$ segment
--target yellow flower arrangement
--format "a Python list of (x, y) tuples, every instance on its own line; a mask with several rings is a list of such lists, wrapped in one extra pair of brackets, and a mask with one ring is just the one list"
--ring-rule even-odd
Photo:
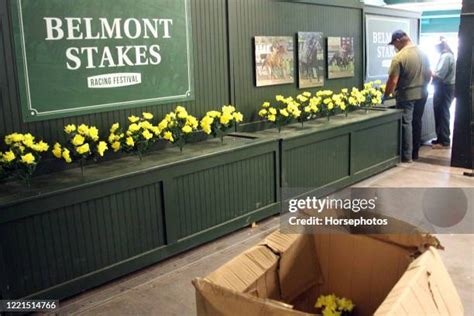
[(337, 95), (335, 102), (336, 106), (345, 114), (346, 118), (353, 105), (349, 102), (350, 95), (349, 92), (350, 91), (346, 88), (342, 89), (341, 88), (341, 92)]
[(13, 176), (25, 182), (28, 187), (32, 177), (41, 158), (41, 154), (48, 151), (49, 145), (43, 141), (38, 141), (37, 143), (35, 136), (29, 133), (25, 134), (17, 133), (13, 133), (5, 136), (4, 141), (8, 148), (5, 152), (0, 152), (0, 167), (7, 176)]
[(193, 116), (188, 113), (186, 109), (182, 106), (177, 106), (173, 112), (168, 113), (162, 121), (158, 125), (158, 129), (160, 137), (163, 139), (178, 146), (182, 153), (183, 147), (191, 135), (193, 131), (197, 130), (199, 123), (197, 119)]
[(221, 111), (211, 111), (207, 112), (205, 116), (200, 120), (200, 126), (205, 133), (209, 135), (211, 134), (215, 137), (220, 137), (222, 143), (224, 137), (229, 129), (237, 127), (237, 124), (243, 121), (243, 117), (242, 113), (236, 111), (235, 107), (231, 105), (225, 105), (221, 107)]
[(338, 97), (334, 98), (334, 92), (330, 90), (321, 90), (316, 93), (316, 96), (321, 98), (321, 112), (326, 116), (329, 121), (330, 117), (330, 116), (334, 114), (334, 110), (336, 106), (335, 101)]
[(135, 153), (141, 160), (144, 154), (151, 149), (151, 145), (157, 141), (160, 134), (160, 130), (158, 126), (154, 126), (150, 121), (154, 118), (153, 114), (147, 112), (143, 112), (141, 118), (133, 115), (128, 118), (129, 124), (126, 130), (122, 130), (119, 123), (114, 123), (110, 128), (110, 133), (108, 138), (108, 142), (115, 153), (121, 150), (124, 152), (131, 153)]
[[(264, 102), (261, 106), (261, 108), (258, 113), (259, 116), (273, 123), (277, 128), (280, 133), (282, 126), (289, 124), (293, 119), (297, 119), (301, 116), (302, 112), (300, 109), (300, 103), (296, 100), (291, 97), (286, 98), (281, 95), (277, 95), (275, 98), (276, 103), (273, 107), (270, 102)], [(305, 99), (309, 97), (301, 95)]]
[(53, 147), (52, 152), (53, 156), (64, 161), (69, 164), (75, 161), (79, 162), (81, 169), (81, 175), (84, 171), (84, 165), (87, 160), (92, 159), (96, 160), (100, 157), (103, 157), (106, 150), (108, 150), (108, 146), (106, 142), (99, 139), (99, 130), (94, 126), (89, 126), (85, 124), (81, 124), (77, 126), (73, 124), (69, 124), (64, 127), (64, 131), (67, 136), (67, 141), (63, 144), (56, 142)]
[(304, 122), (312, 119), (317, 117), (318, 112), (321, 111), (319, 107), (322, 101), (321, 97), (316, 96), (312, 96), (310, 92), (304, 92), (295, 98), (300, 102), (300, 106), (301, 114), (297, 119), (301, 124), (303, 128)]
[(355, 306), (352, 301), (346, 298), (339, 298), (334, 294), (329, 295), (321, 295), (317, 300), (314, 306), (322, 311), (322, 316), (347, 316), (351, 314)]
[(364, 88), (361, 92), (365, 97), (365, 102), (362, 103), (362, 106), (365, 107), (366, 111), (367, 112), (369, 108), (378, 105), (382, 103), (382, 97), (384, 93), (385, 89), (385, 85), (382, 85), (380, 80), (375, 80), (377, 81), (368, 82), (364, 84)]

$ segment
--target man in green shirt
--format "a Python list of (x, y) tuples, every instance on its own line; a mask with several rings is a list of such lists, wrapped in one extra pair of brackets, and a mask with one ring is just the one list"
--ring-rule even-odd
[(391, 42), (388, 44), (394, 46), (398, 53), (393, 57), (389, 71), (389, 77), (387, 81), (385, 93), (383, 97), (383, 101), (392, 93), (395, 95), (398, 108), (403, 110), (402, 121), (402, 162), (411, 162), (418, 159), (418, 152), (421, 145), (421, 121), (428, 94), (427, 88), (431, 78), (431, 73), (429, 61), (427, 57), (411, 40), (405, 32), (401, 30), (393, 31)]

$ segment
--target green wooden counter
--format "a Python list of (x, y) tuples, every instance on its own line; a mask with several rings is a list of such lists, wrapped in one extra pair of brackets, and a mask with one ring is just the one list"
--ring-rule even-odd
[(0, 184), (0, 294), (2, 298), (38, 298), (61, 299), (99, 285), (221, 236), (279, 212), (282, 188), (303, 188), (300, 193), (334, 191), (395, 165), (400, 160), (400, 112), (395, 110), (350, 113), (348, 119), (342, 115), (332, 117), (329, 122), (324, 118), (306, 123), (303, 129), (297, 124), (286, 127), (280, 133), (271, 129), (249, 134), (239, 133), (241, 137), (226, 137), (224, 146), (214, 139), (187, 145), (181, 155), (176, 147), (150, 153), (141, 161), (134, 156), (87, 166), (82, 180), (79, 168), (34, 177), (32, 189), (25, 189), (18, 183)]
[(216, 238), (278, 212), (278, 143), (271, 139), (251, 139), (226, 137), (224, 145), (215, 139), (186, 146), (182, 155), (176, 147), (154, 152), (140, 160), (133, 156), (113, 161), (87, 166), (83, 181), (78, 168), (34, 178), (33, 187), (28, 191), (17, 184), (0, 185), (0, 289), (2, 298), (36, 297), (61, 299), (152, 264), (172, 255)]
[(281, 171), (281, 181), (284, 197), (288, 198), (301, 194), (313, 194), (319, 196), (325, 195), (355, 183), (396, 165), (400, 160), (401, 111), (393, 109), (370, 110), (367, 114), (364, 110), (352, 112), (347, 117), (343, 114), (332, 116), (329, 121), (325, 118), (305, 122), (304, 127), (297, 123), (284, 127), (279, 134), (277, 129), (269, 129), (254, 133), (239, 133), (243, 135), (251, 135), (263, 138), (274, 138), (280, 142)]

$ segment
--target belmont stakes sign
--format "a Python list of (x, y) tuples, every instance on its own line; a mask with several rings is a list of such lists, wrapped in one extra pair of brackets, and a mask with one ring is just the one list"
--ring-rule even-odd
[(12, 0), (12, 13), (15, 35), (15, 48), (22, 108), (25, 121), (32, 121), (156, 104), (191, 100), (193, 96), (193, 85), (190, 8), (188, 0)]
[(391, 36), (393, 31), (400, 29), (404, 30), (409, 35), (411, 34), (410, 25), (410, 20), (408, 19), (382, 16), (366, 15), (366, 40), (367, 80), (383, 79), (384, 81), (388, 76), (388, 71), (392, 59), (396, 53), (394, 47), (388, 44), (391, 40)]

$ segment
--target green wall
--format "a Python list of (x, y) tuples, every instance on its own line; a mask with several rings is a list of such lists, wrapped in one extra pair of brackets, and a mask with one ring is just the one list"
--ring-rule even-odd
[[(262, 102), (273, 99), (276, 94), (295, 95), (304, 90), (299, 90), (296, 83), (284, 85), (255, 88), (252, 41), (254, 35), (284, 36), (294, 36), (299, 31), (307, 32), (311, 31), (322, 32), (324, 37), (333, 36), (354, 36), (355, 64), (355, 77), (331, 80), (325, 79), (325, 88), (336, 89), (361, 85), (363, 76), (362, 52), (363, 48), (362, 37), (362, 8), (349, 8), (317, 5), (308, 3), (293, 3), (285, 1), (261, 0), (229, 0), (229, 23), (231, 66), (233, 100), (243, 110), (245, 115), (252, 120), (258, 119), (255, 109), (260, 106)], [(317, 89), (304, 89), (312, 92)], [(348, 5), (355, 1), (346, 1)]]
[[(356, 64), (356, 77), (346, 79), (326, 80), (326, 88), (336, 89), (361, 84), (363, 79), (362, 36), (362, 7), (358, 0), (333, 2), (331, 6), (320, 4), (329, 2), (315, 0), (297, 1), (255, 0), (191, 0), (194, 53), (195, 83), (195, 100), (184, 104), (192, 113), (200, 117), (207, 111), (228, 103), (234, 103), (244, 113), (246, 122), (257, 120), (256, 111), (261, 102), (279, 94), (293, 95), (299, 93), (296, 84), (256, 88), (254, 82), (253, 50), (252, 39), (255, 35), (294, 35), (299, 31), (316, 31), (323, 32), (325, 36), (353, 36), (355, 40)], [(0, 5), (0, 138), (13, 131), (24, 132), (28, 131), (50, 142), (63, 139), (63, 126), (70, 123), (79, 123), (94, 124), (105, 134), (111, 124), (117, 121), (125, 123), (129, 115), (149, 111), (161, 117), (177, 104), (158, 105), (128, 110), (120, 110), (62, 119), (57, 119), (31, 123), (23, 123), (20, 109), (12, 39), (12, 21), (9, 15), (12, 0), (1, 0)]]

